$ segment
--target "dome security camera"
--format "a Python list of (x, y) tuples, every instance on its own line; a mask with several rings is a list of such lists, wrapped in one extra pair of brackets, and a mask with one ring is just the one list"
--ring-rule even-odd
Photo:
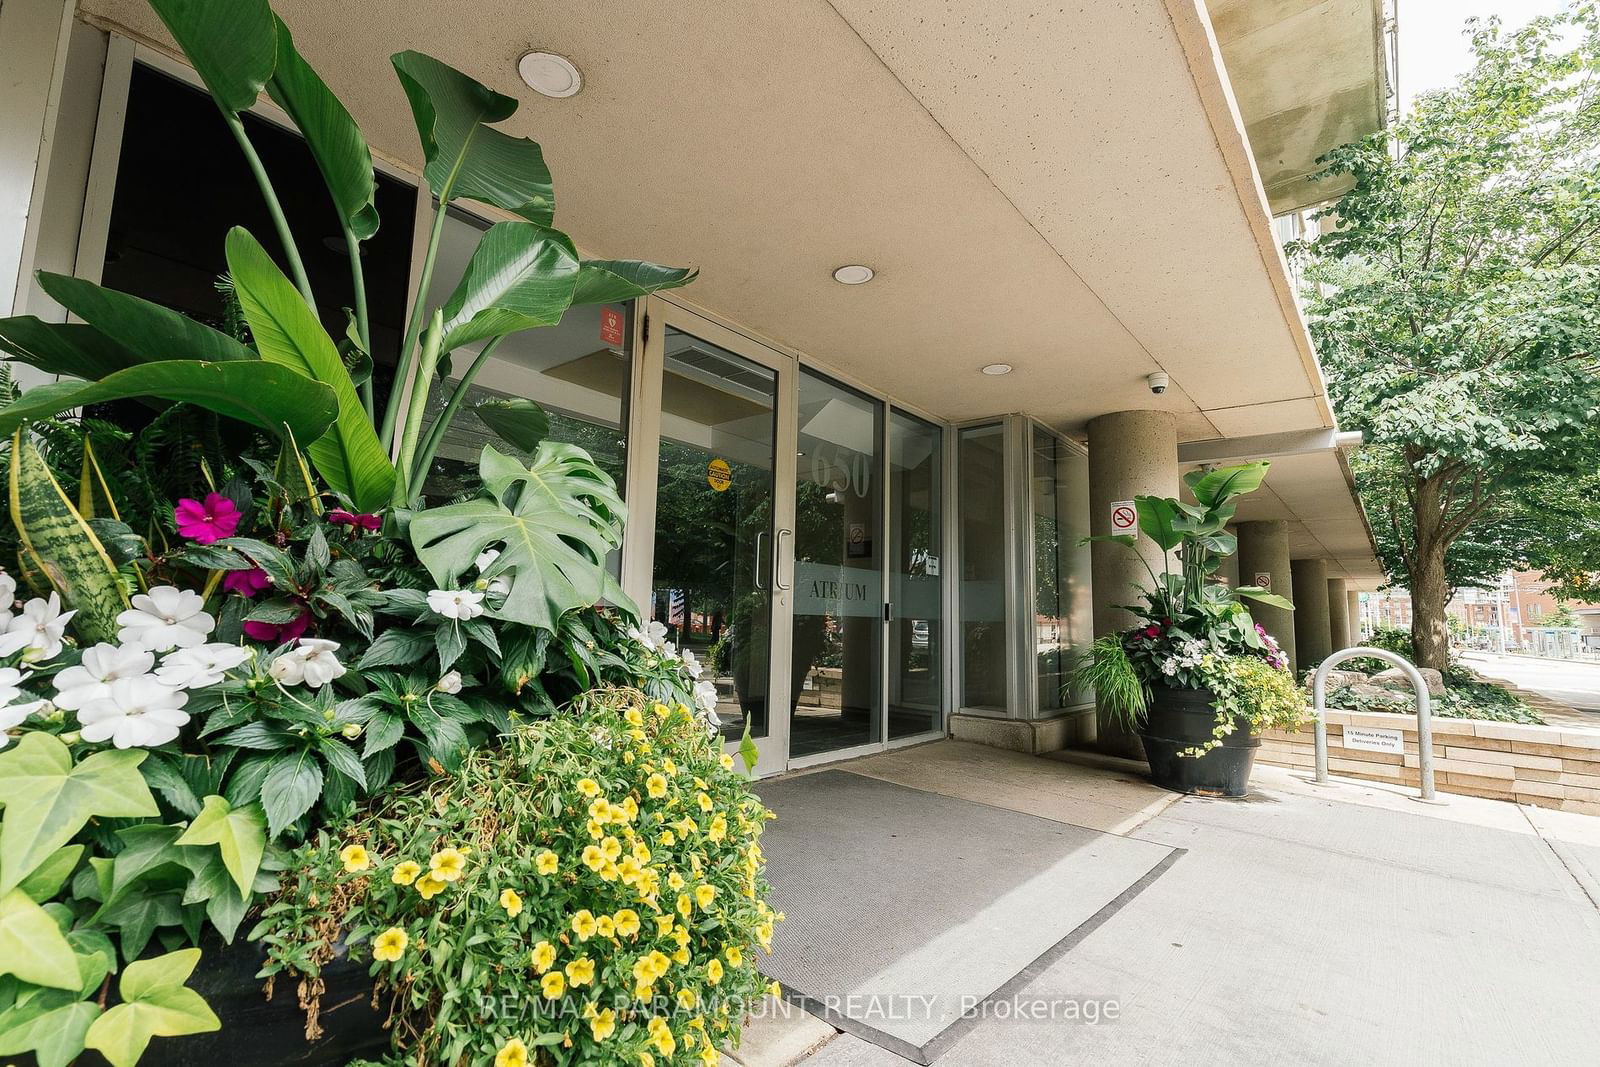
[(1164, 394), (1169, 385), (1169, 374), (1160, 371), (1149, 374), (1147, 381), (1150, 389), (1153, 394), (1158, 395)]

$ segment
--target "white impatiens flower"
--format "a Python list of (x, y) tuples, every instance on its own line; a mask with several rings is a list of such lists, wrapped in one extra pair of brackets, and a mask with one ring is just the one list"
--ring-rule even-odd
[(6, 571), (0, 570), (0, 620), (8, 618), (15, 603), (16, 582)]
[(161, 682), (152, 676), (124, 678), (112, 682), (107, 696), (91, 701), (77, 712), (84, 740), (93, 742), (110, 741), (118, 748), (159, 746), (176, 738), (182, 726), (189, 721), (189, 715), (181, 709), (188, 698), (187, 694)]
[(42, 699), (18, 700), (29, 695), (20, 690), (20, 684), (27, 677), (15, 668), (0, 668), (0, 748), (4, 748), (12, 740), (6, 732), (18, 726), (32, 714), (49, 703)]
[(52, 591), (47, 599), (35, 598), (28, 601), (19, 614), (6, 622), (5, 634), (0, 635), (0, 656), (7, 656), (25, 650), (29, 661), (50, 660), (60, 653), (67, 622), (75, 615), (75, 611), (61, 612), (58, 594)]
[(659, 621), (651, 620), (642, 631), (636, 627), (630, 627), (626, 632), (628, 636), (650, 651), (657, 651), (662, 645), (668, 632), (667, 626)]
[(223, 680), (226, 671), (236, 668), (250, 657), (251, 651), (241, 646), (224, 643), (208, 643), (192, 648), (182, 648), (165, 657), (160, 667), (155, 672), (156, 677), (165, 684), (182, 689), (195, 689), (217, 684)]
[(436, 684), (435, 689), (450, 696), (459, 694), (463, 686), (463, 680), (459, 671), (451, 670), (442, 676)]
[(335, 656), (341, 645), (336, 641), (314, 638), (300, 638), (294, 653), (301, 661), (304, 681), (307, 685), (318, 688), (345, 674), (347, 669)]
[(709, 680), (696, 682), (693, 688), (693, 699), (703, 718), (713, 726), (720, 726), (720, 718), (716, 711), (718, 700), (717, 692), (715, 683)]
[(693, 651), (687, 648), (682, 651), (682, 663), (685, 671), (691, 679), (698, 679), (702, 672), (702, 667)]
[(144, 676), (151, 671), (155, 658), (154, 653), (142, 648), (101, 643), (84, 650), (80, 665), (69, 667), (57, 674), (53, 681), (58, 692), (54, 702), (60, 708), (76, 711), (91, 701), (109, 696), (110, 683), (118, 679)]
[(483, 614), (484, 610), (482, 603), (485, 593), (473, 590), (432, 590), (427, 595), (427, 602), (430, 609), (441, 616), (454, 620), (470, 620)]
[(138, 594), (131, 598), (132, 608), (117, 615), (118, 639), (126, 644), (133, 644), (159, 653), (176, 648), (192, 648), (202, 644), (215, 627), (215, 620), (203, 610), (204, 598), (198, 593), (169, 586), (152, 587), (147, 594)]
[(486, 580), (481, 575), (502, 555), (499, 548), (486, 548), (475, 558), (475, 567), (481, 574), (477, 586), (489, 595), (498, 597), (508, 595), (511, 588), (510, 580), (502, 575)]
[(296, 651), (286, 651), (280, 655), (267, 666), (267, 674), (281, 685), (288, 686), (301, 684), (305, 677), (304, 661)]
[(498, 559), (501, 554), (500, 550), (496, 548), (486, 548), (475, 558), (475, 567), (480, 573), (485, 570)]

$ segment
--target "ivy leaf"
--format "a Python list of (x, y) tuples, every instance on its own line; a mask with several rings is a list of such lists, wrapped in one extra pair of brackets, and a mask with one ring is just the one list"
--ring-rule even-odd
[(77, 990), (80, 984), (79, 971), (74, 953), (55, 920), (43, 908), (20, 889), (13, 889), (0, 898), (0, 975), (9, 974), (34, 985)]
[(322, 770), (311, 750), (307, 749), (296, 753), (275, 757), (261, 785), (261, 799), (267, 816), (269, 836), (276, 838), (290, 825), (311, 809), (321, 794), (323, 786)]
[(32, 1051), (39, 1067), (66, 1067), (83, 1052), (85, 1035), (101, 1009), (92, 1001), (69, 999), (59, 994), (40, 992), (23, 1005), (14, 1006), (0, 1016), (0, 1056), (13, 1056)]
[(177, 841), (178, 846), (216, 844), (223, 862), (242, 894), (248, 895), (261, 861), (266, 842), (264, 820), (261, 808), (254, 804), (234, 809), (222, 796), (213, 795), (205, 798), (201, 813)]
[(53, 853), (19, 884), (19, 888), (32, 899), (41, 903), (54, 897), (74, 871), (84, 851), (84, 846), (80, 844), (64, 846)]
[(184, 986), (200, 957), (200, 950), (190, 948), (127, 965), (118, 984), (123, 1002), (111, 1008), (91, 1023), (84, 1044), (100, 1052), (115, 1067), (133, 1067), (143, 1055), (152, 1037), (169, 1037), (218, 1031), (221, 1023), (198, 993)]
[(159, 810), (138, 768), (148, 754), (141, 750), (96, 751), (74, 767), (70, 752), (60, 740), (41, 730), (26, 733), (13, 750), (0, 754), (0, 803), (6, 805), (0, 831), (0, 894), (8, 893), (83, 827), (93, 816), (120, 817), (158, 816)]

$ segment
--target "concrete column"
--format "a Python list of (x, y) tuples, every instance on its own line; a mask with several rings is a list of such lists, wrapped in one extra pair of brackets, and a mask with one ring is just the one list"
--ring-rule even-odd
[[(1240, 522), (1236, 528), (1238, 538), (1237, 569), (1241, 585), (1261, 585), (1293, 601), (1287, 522), (1282, 520)], [(1286, 655), (1291, 670), (1296, 670), (1296, 650), (1294, 613), (1288, 610), (1252, 602), (1249, 606), (1252, 615), (1276, 640)]]
[(1331, 651), (1338, 651), (1351, 646), (1346, 583), (1344, 578), (1329, 578), (1328, 583), (1328, 591)]
[[(1175, 416), (1163, 411), (1123, 411), (1100, 416), (1088, 422), (1090, 533), (1100, 535), (1111, 533), (1111, 510), (1113, 503), (1144, 495), (1177, 497), (1179, 486)], [(1096, 637), (1132, 626), (1132, 614), (1113, 605), (1136, 602), (1138, 589), (1149, 584), (1149, 575), (1139, 556), (1158, 574), (1165, 566), (1164, 552), (1141, 535), (1133, 552), (1115, 543), (1095, 543), (1091, 549), (1093, 627)], [(1097, 727), (1102, 748), (1138, 755), (1137, 740), (1113, 730), (1103, 715)]]
[(1296, 608), (1294, 613), (1297, 653), (1297, 671), (1312, 669), (1331, 654), (1333, 647), (1330, 624), (1329, 595), (1326, 561), (1322, 559), (1295, 559), (1291, 563), (1293, 597)]
[(1362, 640), (1361, 629), (1360, 604), (1360, 595), (1358, 590), (1347, 590), (1347, 614), (1350, 632), (1349, 641), (1349, 647), (1355, 647), (1360, 645)]

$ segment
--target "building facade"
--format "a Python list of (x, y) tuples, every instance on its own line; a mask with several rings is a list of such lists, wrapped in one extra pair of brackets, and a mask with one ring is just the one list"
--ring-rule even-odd
[[(1274, 462), (1266, 488), (1241, 506), (1236, 579), (1289, 593), (1301, 610), (1262, 617), (1305, 666), (1354, 641), (1357, 591), (1382, 581), (1335, 422), (1272, 219), (1328, 197), (1308, 176), (1328, 147), (1381, 129), (1391, 93), (1382, 12), (1369, 1), (1162, 0), (1030, 10), (982, 3), (617, 4), (614, 8), (475, 0), (444, 11), (394, 0), (355, 5), (282, 0), (277, 11), (375, 146), (381, 231), (365, 248), (378, 382), (392, 365), (435, 216), (408, 110), (387, 58), (403, 48), (425, 49), (523, 104), (506, 131), (540, 140), (555, 175), (560, 223), (590, 255), (632, 255), (700, 268), (694, 286), (630, 303), (574, 309), (559, 326), (515, 336), (483, 360), (474, 395), (531, 397), (552, 413), (552, 436), (585, 446), (622, 487), (630, 511), (626, 542), (611, 562), (624, 590), (678, 641), (712, 664), (731, 738), (749, 724), (767, 773), (952, 734), (1029, 751), (1122, 743), (1097, 720), (1092, 695), (1062, 689), (1069, 656), (1118, 622), (1144, 567), (1116, 546), (1082, 544), (1137, 494), (1177, 495), (1184, 470), (1261, 458)], [(215, 322), (221, 314), (222, 235), (234, 224), (270, 233), (248, 173), (193, 73), (140, 0), (0, 0), (0, 64), (9, 85), (0, 115), (0, 313), (65, 317), (31, 279), (37, 269), (76, 274)], [(244, 120), (279, 188), (319, 292), (334, 292), (348, 265), (309, 157), (283, 114), (265, 98)], [(449, 209), (435, 278), (453, 278), (495, 210)], [(455, 422), (432, 475), (447, 494), (491, 433), (466, 416)], [(527, 52), (559, 53), (583, 79), (575, 95), (541, 95), (518, 77)], [(326, 306), (323, 319), (342, 334), (342, 309)], [(480, 353), (454, 353), (455, 377)]]

